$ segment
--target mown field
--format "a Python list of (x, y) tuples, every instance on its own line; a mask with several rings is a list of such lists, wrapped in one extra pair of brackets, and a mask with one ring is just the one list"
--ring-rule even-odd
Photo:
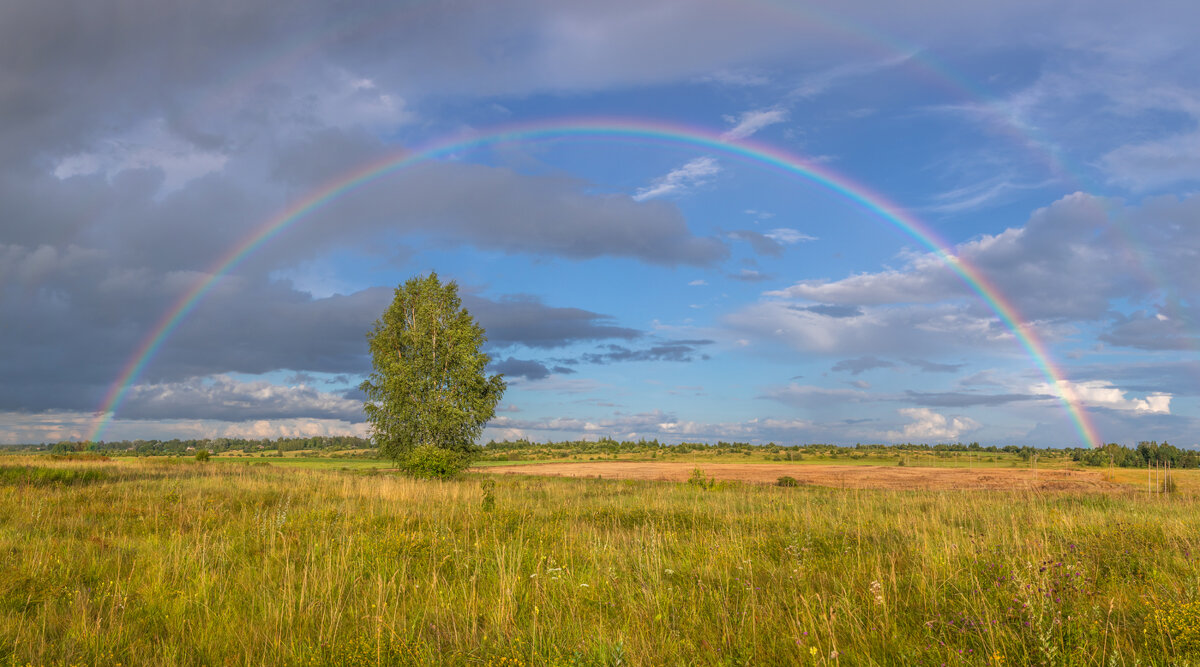
[(9, 664), (235, 665), (518, 664), (656, 665), (827, 664), (1023, 665), (1200, 664), (1200, 504), (1189, 482), (1180, 492), (1148, 498), (1143, 489), (1104, 494), (869, 490), (478, 476), (447, 482), (411, 480), (380, 472), (175, 461), (52, 461), (45, 457), (2, 457), (0, 469), (0, 660)]

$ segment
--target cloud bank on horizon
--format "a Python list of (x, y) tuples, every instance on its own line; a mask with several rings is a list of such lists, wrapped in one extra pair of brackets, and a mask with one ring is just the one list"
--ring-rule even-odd
[[(466, 306), (487, 329), (494, 370), (510, 379), (504, 407), (484, 438), (641, 438), (806, 443), (978, 441), (985, 444), (1084, 445), (1060, 397), (1068, 394), (1105, 441), (1200, 443), (1200, 195), (1200, 94), (1193, 84), (1200, 57), (1192, 32), (1200, 7), (1100, 1), (1083, 9), (1020, 1), (983, 7), (931, 1), (900, 6), (853, 0), (832, 10), (800, 2), (512, 2), (500, 6), (300, 0), (285, 14), (273, 3), (67, 3), (16, 0), (0, 8), (0, 357), (0, 443), (88, 438), (106, 397), (165, 315), (204, 280), (214, 284), (137, 374), (102, 433), (108, 439), (364, 433), (358, 384), (368, 367), (364, 335), (401, 281), (432, 270), (461, 284)], [(902, 206), (1013, 306), (1023, 330), (1044, 342), (1062, 383), (1039, 371), (1014, 330), (936, 254), (842, 193), (742, 155), (621, 133), (492, 142), (389, 173), (307, 214), (214, 280), (213, 266), (268, 221), (328, 183), (402, 151), (490, 128), (539, 125), (572, 118), (607, 118), (698, 128), (708, 135), (795, 155)]]

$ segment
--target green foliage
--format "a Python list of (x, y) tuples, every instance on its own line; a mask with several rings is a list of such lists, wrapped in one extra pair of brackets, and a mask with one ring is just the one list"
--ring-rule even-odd
[(482, 481), (481, 486), (483, 494), (482, 503), (482, 509), (486, 512), (492, 512), (495, 508), (495, 488), (496, 484), (495, 480), (491, 478), (487, 478)]
[(797, 487), (801, 485), (799, 481), (793, 477), (786, 475), (778, 477), (776, 485), (780, 487)]
[(210, 452), (206, 449), (200, 449), (196, 451), (195, 456), (196, 461), (201, 462), (207, 462), (210, 457)]
[[(468, 460), (476, 451), (474, 443), (486, 422), (492, 418), (506, 385), (500, 375), (487, 376), (485, 370), (490, 358), (480, 350), (486, 340), (485, 332), (462, 306), (456, 282), (441, 283), (435, 272), (425, 277), (413, 278), (395, 290), (395, 299), (367, 335), (374, 369), (360, 388), (368, 395), (364, 407), (380, 456), (402, 462), (421, 445), (451, 451)], [(423, 454), (422, 465), (432, 460)]]
[(400, 469), (411, 476), (425, 478), (438, 478), (445, 479), (454, 477), (469, 466), (471, 460), (469, 454), (449, 449), (428, 445), (419, 445), (404, 454), (402, 458), (397, 462)]
[(702, 469), (697, 467), (693, 469), (691, 475), (687, 481), (688, 485), (707, 490), (714, 488), (716, 484), (715, 478), (708, 478)]
[(105, 471), (93, 469), (67, 468), (56, 468), (36, 466), (15, 466), (5, 465), (0, 467), (0, 485), (11, 485), (16, 486), (25, 485), (36, 486), (59, 485), (84, 485), (107, 480), (109, 476)]

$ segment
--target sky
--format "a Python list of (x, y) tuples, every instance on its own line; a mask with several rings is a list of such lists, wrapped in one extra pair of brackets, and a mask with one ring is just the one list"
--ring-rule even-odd
[(367, 434), (358, 386), (370, 369), (365, 335), (404, 280), (431, 272), (458, 284), (464, 305), (487, 332), (492, 372), (503, 373), (509, 388), (482, 438), (549, 440), (596, 438), (846, 444), (967, 442), (1066, 447), (1151, 440), (1200, 447), (1200, 58), (1200, 5), (1180, 2), (1042, 2), (706, 0), (336, 2), (243, 0), (238, 3), (10, 0), (0, 16), (0, 442)]

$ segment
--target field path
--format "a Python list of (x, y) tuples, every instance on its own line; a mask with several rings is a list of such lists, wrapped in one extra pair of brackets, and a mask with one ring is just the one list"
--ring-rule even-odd
[(982, 489), (997, 490), (1111, 491), (1123, 487), (1105, 481), (1099, 472), (1055, 469), (1032, 471), (1028, 469), (1000, 468), (949, 468), (854, 465), (699, 463), (675, 462), (573, 462), (480, 467), (474, 470), (485, 473), (669, 481), (686, 481), (697, 467), (709, 478), (774, 484), (780, 476), (791, 476), (801, 483), (836, 488), (938, 490)]

